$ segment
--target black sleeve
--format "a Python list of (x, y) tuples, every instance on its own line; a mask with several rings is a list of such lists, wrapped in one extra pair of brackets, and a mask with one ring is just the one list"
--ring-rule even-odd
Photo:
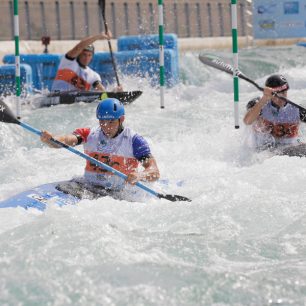
[(83, 141), (82, 137), (80, 137), (82, 136), (76, 133), (74, 133), (72, 134), (76, 136), (78, 141), (76, 145), (80, 145)]
[(299, 109), (300, 119), (302, 122), (306, 123), (306, 110), (303, 110)]
[(102, 83), (98, 80), (96, 81), (92, 84), (93, 89), (94, 88), (95, 88), (99, 85), (97, 84), (101, 84)]
[(75, 60), (75, 58), (70, 57), (66, 54), (65, 53), (65, 58), (71, 61)]
[(260, 97), (257, 97), (249, 101), (246, 107), (247, 109), (248, 110), (255, 106), (255, 105), (260, 99)]
[(149, 155), (142, 156), (139, 158), (136, 159), (141, 162), (141, 163), (145, 161), (147, 159), (149, 159), (153, 157), (151, 154), (147, 154)]

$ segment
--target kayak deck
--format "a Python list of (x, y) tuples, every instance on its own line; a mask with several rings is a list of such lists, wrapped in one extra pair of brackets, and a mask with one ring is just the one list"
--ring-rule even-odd
[(78, 203), (81, 199), (94, 199), (112, 194), (106, 190), (102, 189), (98, 191), (81, 186), (81, 184), (73, 181), (64, 181), (62, 182), (58, 182), (45, 184), (29, 190), (20, 193), (4, 201), (0, 202), (0, 208), (18, 207), (22, 207), (26, 209), (31, 208), (36, 208), (43, 211), (46, 207), (51, 205), (55, 205), (60, 207), (64, 205), (74, 205)]
[(97, 100), (109, 98), (115, 98), (122, 102), (123, 104), (127, 104), (131, 103), (139, 97), (142, 93), (142, 91), (117, 92), (108, 92), (86, 91), (74, 91), (70, 92), (52, 92), (45, 97), (45, 101), (43, 101), (42, 106), (48, 106), (62, 104), (71, 104), (79, 102), (91, 103)]

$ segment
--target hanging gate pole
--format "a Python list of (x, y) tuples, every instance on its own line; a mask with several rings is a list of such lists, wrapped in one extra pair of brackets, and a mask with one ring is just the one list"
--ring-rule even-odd
[(15, 50), (15, 75), (16, 95), (16, 110), (17, 118), (20, 119), (21, 117), (20, 97), (21, 93), (20, 74), (20, 64), (19, 43), (19, 25), (18, 4), (18, 0), (14, 0), (14, 30)]
[(159, 55), (160, 71), (159, 69), (160, 77), (160, 107), (163, 108), (165, 107), (164, 102), (164, 90), (165, 86), (164, 67), (164, 31), (163, 12), (163, 0), (158, 0), (159, 21)]
[(231, 0), (231, 4), (232, 26), (232, 40), (233, 60), (233, 64), (234, 70), (233, 75), (234, 97), (234, 108), (235, 124), (235, 128), (239, 130), (239, 79), (237, 74), (238, 68), (238, 38), (237, 23), (238, 25), (237, 18), (237, 0)]

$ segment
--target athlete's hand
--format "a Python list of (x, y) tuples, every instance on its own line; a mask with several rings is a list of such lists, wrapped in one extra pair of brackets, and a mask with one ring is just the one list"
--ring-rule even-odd
[(269, 87), (265, 87), (263, 93), (263, 97), (268, 100), (271, 100), (274, 95), (274, 93), (273, 89)]
[(158, 169), (153, 169), (155, 170), (147, 170), (140, 172), (133, 172), (128, 175), (127, 176), (127, 182), (133, 185), (135, 185), (138, 181), (142, 181), (153, 182), (159, 179), (160, 176), (159, 173)]
[(112, 34), (111, 31), (109, 31), (106, 33), (104, 32), (100, 34), (100, 36), (101, 34), (100, 39), (105, 39), (110, 40), (112, 38)]
[(49, 144), (51, 139), (52, 138), (53, 138), (52, 134), (50, 132), (46, 131), (42, 131), (41, 137), (40, 138), (43, 143)]
[(129, 174), (128, 174), (127, 178), (127, 182), (131, 184), (131, 185), (135, 185), (140, 179), (141, 181), (142, 176), (139, 174), (141, 173), (133, 172)]
[(119, 92), (123, 92), (123, 86), (121, 85), (117, 86), (113, 89), (113, 92), (116, 92), (114, 93)]
[(55, 144), (50, 140), (53, 138), (54, 138), (52, 134), (50, 132), (46, 131), (42, 131), (41, 138), (40, 136), (41, 141), (49, 146), (54, 148), (58, 148), (59, 146)]

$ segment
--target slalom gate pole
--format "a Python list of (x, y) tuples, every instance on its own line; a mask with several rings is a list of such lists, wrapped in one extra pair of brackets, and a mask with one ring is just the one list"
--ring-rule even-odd
[(232, 39), (233, 61), (233, 76), (234, 98), (234, 106), (235, 128), (239, 130), (239, 79), (237, 74), (238, 68), (238, 38), (237, 23), (238, 25), (237, 18), (237, 0), (231, 0), (231, 4), (232, 26)]
[(16, 110), (17, 118), (19, 119), (21, 118), (21, 114), (20, 97), (21, 93), (20, 74), (20, 64), (19, 43), (19, 25), (18, 4), (18, 0), (14, 0), (14, 30), (15, 50), (15, 75), (16, 95)]
[(163, 0), (158, 0), (159, 21), (159, 55), (160, 71), (159, 69), (160, 75), (160, 106), (162, 109), (165, 108), (164, 101), (164, 96), (165, 80), (164, 61), (164, 31), (163, 12)]

